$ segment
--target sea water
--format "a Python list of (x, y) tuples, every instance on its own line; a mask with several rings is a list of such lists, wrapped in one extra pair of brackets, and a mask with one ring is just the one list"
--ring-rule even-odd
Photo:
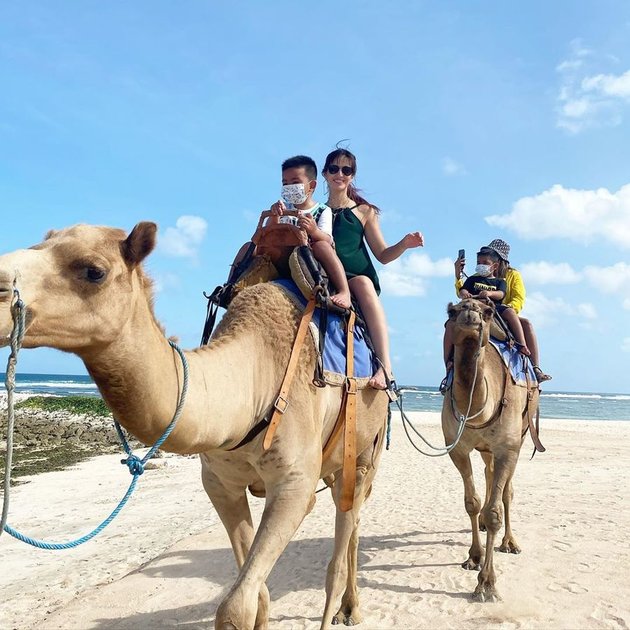
[[(541, 417), (593, 420), (623, 420), (630, 421), (630, 395), (617, 393), (592, 393), (548, 391), (543, 389), (540, 400)], [(16, 392), (37, 395), (55, 395), (59, 396), (76, 395), (98, 396), (99, 392), (89, 376), (83, 375), (16, 374)], [(406, 411), (441, 412), (443, 398), (437, 387), (409, 385), (403, 387), (403, 404)], [(0, 375), (4, 384), (4, 373)], [(1, 386), (0, 392), (4, 391), (4, 385)]]

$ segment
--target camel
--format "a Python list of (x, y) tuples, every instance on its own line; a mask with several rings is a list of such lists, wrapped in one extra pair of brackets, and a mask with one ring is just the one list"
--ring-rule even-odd
[[(306, 342), (289, 396), (289, 404), (268, 450), (263, 449), (264, 430), (248, 443), (233, 450), (273, 406), (286, 368), (301, 312), (283, 290), (270, 282), (245, 289), (235, 297), (208, 345), (185, 352), (189, 368), (188, 394), (180, 419), (161, 449), (182, 454), (200, 454), (203, 486), (226, 529), (240, 570), (238, 578), (216, 610), (216, 628), (268, 628), (270, 597), (264, 581), (314, 502), (318, 479), (327, 477), (337, 507), (333, 556), (327, 571), (325, 604), (321, 627), (334, 623), (356, 624), (361, 621), (356, 581), (359, 510), (370, 489), (379, 461), (388, 402), (386, 393), (365, 387), (357, 392), (357, 458), (354, 503), (349, 512), (339, 510), (341, 483), (337, 483), (343, 459), (343, 439), (335, 446), (328, 459), (322, 462), (322, 447), (333, 428), (340, 406), (343, 387), (315, 388), (312, 383), (316, 357), (315, 344)], [(121, 229), (82, 225), (49, 232), (41, 244), (0, 256), (0, 343), (5, 346), (12, 327), (11, 310), (14, 282), (27, 308), (24, 348), (49, 347), (79, 355), (116, 419), (132, 434), (146, 444), (154, 444), (172, 418), (183, 383), (182, 361), (169, 343), (153, 312), (151, 283), (141, 266), (156, 244), (157, 225), (141, 221), (128, 235)], [(266, 499), (260, 525), (255, 533), (246, 492), (248, 486), (265, 490)]]
[[(454, 374), (452, 387), (445, 394), (442, 411), (442, 427), (446, 444), (455, 442), (460, 415), (468, 418), (459, 442), (449, 453), (464, 482), (465, 508), (470, 518), (472, 529), (472, 542), (467, 560), (461, 566), (468, 570), (480, 570), (473, 598), (478, 601), (498, 601), (500, 597), (497, 591), (493, 559), (495, 538), (505, 521), (505, 533), (498, 551), (520, 554), (520, 548), (511, 529), (510, 506), (513, 496), (512, 479), (529, 419), (537, 411), (539, 390), (535, 382), (529, 387), (520, 386), (513, 383), (500, 356), (488, 342), (491, 323), (494, 313), (494, 305), (475, 299), (466, 299), (456, 305), (449, 304), (448, 315), (454, 329)], [(479, 451), (485, 464), (486, 494), (483, 508), (475, 488), (470, 457), (472, 449)], [(485, 527), (487, 534), (485, 553), (480, 540), (480, 527)]]

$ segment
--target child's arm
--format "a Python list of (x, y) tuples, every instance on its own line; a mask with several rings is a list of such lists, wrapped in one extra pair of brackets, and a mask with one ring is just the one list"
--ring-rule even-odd
[(298, 227), (305, 230), (312, 242), (323, 241), (333, 244), (332, 231), (332, 221), (331, 224), (331, 230), (328, 232), (320, 228), (316, 222), (310, 214), (299, 216), (298, 223)]
[(488, 298), (494, 301), (501, 301), (505, 295), (505, 291), (495, 290), (490, 291), (486, 290), (483, 290), (479, 292), (478, 296), (482, 298)]
[(424, 242), (423, 235), (419, 232), (414, 232), (406, 234), (397, 244), (388, 247), (381, 232), (377, 213), (371, 208), (369, 208), (361, 214), (367, 217), (364, 226), (366, 240), (375, 257), (380, 263), (385, 264), (397, 259), (408, 249), (423, 246)]

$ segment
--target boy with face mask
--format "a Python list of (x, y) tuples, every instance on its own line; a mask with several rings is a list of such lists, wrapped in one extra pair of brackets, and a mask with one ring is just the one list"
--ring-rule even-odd
[[(344, 268), (335, 251), (332, 233), (332, 210), (324, 204), (315, 202), (312, 197), (317, 185), (317, 169), (314, 161), (309, 157), (300, 155), (285, 160), (282, 165), (282, 187), (281, 200), (271, 206), (272, 215), (280, 217), (280, 222), (288, 222), (295, 223), (307, 233), (314, 257), (320, 262), (337, 291), (331, 298), (332, 302), (343, 308), (349, 308), (351, 304), (350, 292)], [(301, 211), (299, 217), (286, 217), (282, 215), (288, 209)]]

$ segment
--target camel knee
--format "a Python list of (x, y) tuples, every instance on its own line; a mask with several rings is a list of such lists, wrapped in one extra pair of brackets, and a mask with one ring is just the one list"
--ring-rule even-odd
[(496, 506), (488, 506), (484, 508), (482, 515), (485, 526), (489, 532), (496, 533), (501, 529), (503, 522), (503, 510), (501, 505)]
[(466, 511), (469, 516), (474, 516), (478, 514), (481, 510), (481, 506), (480, 497), (476, 494), (471, 497), (465, 498), (465, 507)]

